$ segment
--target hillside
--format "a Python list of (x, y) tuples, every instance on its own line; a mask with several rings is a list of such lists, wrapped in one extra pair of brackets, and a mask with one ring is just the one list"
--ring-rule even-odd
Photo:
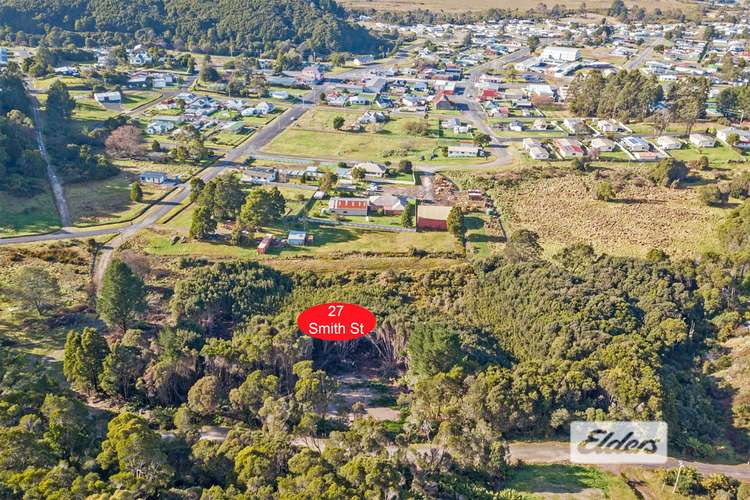
[(11, 31), (35, 34), (43, 34), (55, 28), (82, 36), (71, 38), (102, 37), (115, 34), (134, 34), (140, 30), (151, 29), (168, 44), (207, 47), (217, 50), (242, 49), (260, 51), (277, 42), (285, 41), (321, 52), (341, 51), (362, 52), (377, 52), (387, 45), (384, 41), (371, 35), (367, 30), (347, 20), (347, 12), (331, 0), (220, 0), (216, 2), (205, 0), (76, 0), (69, 2), (58, 0), (9, 0), (0, 7), (0, 24)]

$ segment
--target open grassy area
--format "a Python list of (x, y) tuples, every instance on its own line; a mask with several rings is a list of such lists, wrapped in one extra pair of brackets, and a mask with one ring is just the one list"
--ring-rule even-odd
[[(703, 252), (717, 248), (716, 226), (730, 209), (702, 205), (694, 188), (672, 189), (655, 186), (639, 177), (623, 182), (614, 202), (595, 201), (593, 194), (597, 182), (592, 175), (578, 175), (566, 171), (546, 173), (546, 169), (535, 175), (511, 171), (487, 175), (498, 182), (497, 187), (490, 187), (488, 193), (494, 197), (508, 234), (523, 227), (538, 233), (547, 254), (553, 254), (562, 247), (576, 243), (590, 243), (599, 251), (617, 255), (644, 256), (651, 248), (660, 248), (677, 257), (695, 257)], [(602, 176), (615, 176), (628, 170), (627, 164), (603, 163), (598, 165)], [(462, 183), (471, 187), (474, 174), (460, 173), (448, 173)], [(640, 167), (634, 165), (628, 169), (636, 172)], [(511, 186), (500, 183), (511, 180)]]
[(48, 232), (60, 228), (60, 222), (51, 192), (47, 191), (31, 197), (16, 197), (0, 191), (0, 236), (4, 237), (11, 236), (17, 236), (36, 233)]
[(118, 114), (117, 112), (106, 108), (97, 102), (92, 98), (81, 95), (76, 100), (76, 105), (73, 111), (73, 118), (77, 121), (84, 125), (92, 126)]
[(339, 226), (330, 226), (313, 224), (293, 225), (288, 222), (283, 222), (273, 227), (260, 230), (256, 235), (272, 234), (281, 238), (285, 237), (289, 229), (305, 229), (314, 236), (314, 244), (306, 247), (294, 247), (276, 248), (264, 256), (259, 256), (254, 245), (244, 248), (217, 242), (186, 241), (171, 244), (172, 235), (186, 236), (191, 220), (191, 209), (187, 209), (167, 225), (157, 230), (143, 232), (142, 240), (144, 251), (156, 255), (180, 256), (185, 255), (202, 255), (215, 258), (228, 258), (233, 257), (259, 259), (278, 257), (324, 256), (338, 253), (359, 252), (386, 253), (402, 253), (407, 256), (411, 248), (435, 252), (450, 252), (459, 250), (453, 237), (446, 232), (430, 232), (408, 233), (366, 230)]
[[(76, 240), (67, 242), (39, 243), (0, 248), (0, 282), (3, 282), (19, 269), (26, 266), (42, 267), (58, 280), (61, 292), (55, 305), (57, 311), (86, 302), (89, 278), (90, 256), (85, 247), (85, 242)], [(0, 344), (28, 353), (46, 357), (55, 365), (55, 360), (61, 360), (65, 338), (69, 329), (79, 326), (79, 321), (87, 322), (91, 319), (87, 314), (71, 315), (67, 324), (48, 322), (49, 317), (47, 311), (40, 314), (32, 308), (25, 307), (21, 304), (0, 297)], [(56, 369), (62, 367), (52, 366)]]
[(123, 94), (122, 107), (126, 110), (130, 110), (149, 103), (161, 97), (161, 93), (153, 91), (125, 91)]
[(405, 130), (405, 126), (408, 122), (422, 119), (418, 117), (408, 118), (400, 116), (393, 117), (376, 132), (362, 132), (336, 131), (333, 126), (333, 119), (337, 116), (342, 116), (349, 125), (363, 112), (355, 110), (322, 107), (307, 112), (291, 127), (285, 131), (264, 148), (268, 152), (272, 153), (337, 159), (382, 161), (406, 158), (417, 160), (423, 156), (428, 158), (437, 147), (458, 144), (456, 139), (437, 139), (437, 120), (430, 120), (431, 128), (427, 136), (409, 135)]
[(106, 223), (112, 223), (121, 222), (132, 218), (147, 206), (148, 202), (156, 199), (163, 195), (166, 191), (148, 183), (141, 184), (144, 196), (143, 202), (134, 202), (130, 200), (130, 185), (135, 176), (122, 171), (119, 175), (105, 180), (71, 184), (66, 185), (65, 190), (73, 224), (80, 227)]
[(628, 500), (637, 498), (624, 481), (619, 477), (592, 467), (586, 467), (577, 465), (557, 464), (533, 465), (521, 465), (513, 470), (509, 479), (502, 487), (529, 494), (535, 499), (555, 498), (586, 499), (609, 498), (620, 500)]
[(730, 161), (750, 161), (750, 157), (743, 157), (743, 155), (732, 148), (718, 142), (716, 146), (711, 148), (696, 148), (691, 145), (685, 146), (681, 149), (668, 152), (675, 158), (684, 161), (692, 161), (697, 160), (702, 156), (706, 156), (711, 165), (724, 164)]

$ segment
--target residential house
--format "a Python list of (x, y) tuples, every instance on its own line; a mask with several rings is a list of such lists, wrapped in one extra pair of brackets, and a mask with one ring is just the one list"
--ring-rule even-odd
[(386, 121), (387, 119), (386, 115), (380, 111), (366, 111), (357, 121), (361, 124), (369, 124), (382, 123)]
[(448, 158), (471, 157), (479, 157), (481, 153), (481, 148), (477, 147), (479, 146), (462, 145), (460, 146), (452, 146), (448, 147)]
[(599, 120), (596, 125), (599, 131), (603, 133), (615, 133), (620, 130), (620, 126), (615, 121), (611, 120)]
[(655, 140), (658, 146), (665, 150), (676, 150), (681, 149), (682, 145), (681, 141), (671, 136), (660, 136)]
[(519, 121), (515, 120), (512, 121), (508, 123), (508, 128), (510, 131), (521, 132), (523, 131), (523, 123)]
[(365, 198), (348, 198), (334, 197), (329, 200), (328, 211), (333, 214), (342, 215), (361, 216), (365, 216), (368, 214), (369, 200)]
[(358, 56), (354, 58), (351, 62), (354, 66), (362, 66), (372, 64), (374, 61), (374, 56), (370, 55), (361, 55), (363, 56)]
[(365, 96), (360, 95), (356, 95), (348, 98), (347, 102), (351, 105), (363, 105), (368, 106), (371, 102), (369, 98)]
[(261, 167), (256, 167), (252, 168), (246, 169), (242, 172), (241, 181), (253, 184), (268, 184), (276, 181), (278, 172), (275, 168)]
[(262, 115), (266, 115), (272, 113), (276, 109), (274, 104), (266, 101), (260, 101), (255, 107), (258, 113)]
[(690, 143), (694, 146), (700, 148), (714, 147), (716, 140), (715, 138), (706, 134), (696, 133), (691, 133), (689, 137)]
[(547, 126), (548, 126), (546, 121), (542, 119), (536, 119), (532, 124), (532, 130), (537, 131), (543, 131), (547, 130)]
[(605, 138), (598, 137), (591, 140), (590, 148), (595, 150), (599, 152), (609, 152), (613, 151), (615, 147), (615, 143), (612, 140)]
[(583, 146), (578, 140), (566, 138), (561, 138), (555, 139), (552, 142), (560, 155), (563, 159), (582, 158), (585, 154)]
[(153, 61), (152, 57), (143, 51), (133, 51), (129, 56), (129, 63), (134, 66), (143, 66), (149, 64)]
[(542, 59), (557, 62), (572, 62), (581, 59), (582, 55), (580, 50), (576, 48), (570, 47), (547, 46), (543, 50), (541, 55)]
[(742, 129), (732, 127), (728, 127), (717, 131), (717, 138), (723, 142), (728, 143), (730, 136), (735, 135), (738, 137), (738, 141), (733, 146), (744, 149), (750, 148), (750, 131)]
[(299, 74), (298, 79), (301, 83), (308, 85), (317, 85), (323, 81), (324, 77), (323, 73), (317, 65), (311, 65), (302, 69)]
[(541, 147), (533, 147), (528, 150), (528, 153), (531, 158), (535, 160), (545, 160), (549, 159), (549, 152), (545, 148)]
[(385, 194), (381, 195), (374, 195), (369, 198), (370, 207), (377, 210), (381, 210), (386, 215), (400, 215), (405, 209), (408, 202), (405, 198), (390, 194)]
[(527, 137), (523, 139), (522, 143), (524, 150), (528, 151), (532, 148), (539, 147), (543, 147), (542, 143), (539, 139)]
[(637, 136), (627, 136), (622, 138), (620, 144), (626, 149), (631, 152), (642, 152), (649, 151), (650, 147), (649, 143), (642, 138)]
[(372, 162), (361, 162), (356, 164), (355, 164), (353, 168), (357, 168), (363, 170), (366, 176), (373, 177), (383, 177), (387, 170), (385, 166)]
[(287, 243), (292, 246), (304, 246), (307, 241), (307, 233), (302, 231), (290, 231), (287, 238)]
[(122, 99), (121, 93), (118, 91), (111, 91), (113, 92), (108, 92), (94, 93), (94, 98), (97, 102), (101, 104), (108, 103), (120, 103)]
[(577, 134), (584, 133), (586, 130), (586, 126), (582, 119), (574, 118), (565, 118), (563, 121), (563, 126), (571, 132)]
[(434, 108), (437, 110), (452, 110), (456, 109), (456, 105), (449, 98), (446, 94), (442, 93), (438, 93), (433, 99), (432, 103)]
[(145, 171), (139, 174), (139, 181), (142, 182), (156, 184), (162, 184), (167, 181), (167, 174), (163, 172), (155, 171)]
[(447, 220), (452, 208), (451, 206), (429, 205), (421, 204), (417, 206), (416, 217), (416, 228), (423, 230), (447, 230)]

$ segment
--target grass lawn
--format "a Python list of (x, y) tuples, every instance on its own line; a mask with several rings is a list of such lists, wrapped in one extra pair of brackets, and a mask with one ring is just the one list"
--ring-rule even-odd
[(173, 234), (187, 235), (191, 217), (191, 210), (187, 209), (161, 230), (148, 230), (143, 233), (142, 240), (144, 251), (150, 254), (170, 256), (199, 255), (215, 258), (236, 258), (267, 259), (277, 257), (331, 256), (331, 254), (357, 252), (390, 253), (402, 253), (406, 256), (411, 248), (435, 252), (448, 252), (458, 250), (455, 240), (448, 232), (422, 232), (414, 233), (367, 230), (340, 226), (329, 226), (310, 223), (293, 226), (284, 222), (274, 227), (264, 228), (257, 233), (257, 237), (270, 233), (284, 238), (290, 229), (305, 229), (314, 236), (314, 244), (306, 247), (294, 247), (276, 248), (263, 257), (258, 255), (255, 245), (244, 248), (216, 242), (189, 241), (185, 243), (170, 243)]
[(200, 167), (192, 164), (182, 163), (156, 163), (148, 161), (125, 159), (114, 159), (113, 164), (119, 167), (135, 172), (139, 172), (151, 170), (164, 172), (170, 176), (181, 175), (183, 179), (191, 176), (198, 171)]
[(730, 161), (749, 161), (750, 158), (744, 157), (740, 153), (729, 147), (717, 142), (716, 146), (712, 148), (695, 148), (691, 144), (678, 150), (673, 150), (668, 152), (676, 159), (686, 161), (698, 160), (702, 156), (707, 156), (710, 165), (726, 163)]
[(161, 97), (161, 93), (153, 91), (124, 91), (123, 96), (122, 107), (127, 110), (131, 110), (151, 102)]
[(540, 464), (536, 465), (524, 465), (514, 468), (511, 473), (509, 480), (504, 483), (502, 487), (531, 494), (534, 499), (549, 498), (550, 495), (573, 498), (600, 498), (602, 494), (606, 498), (622, 500), (628, 500), (637, 498), (625, 482), (619, 477), (592, 467), (562, 464)]
[(76, 99), (76, 105), (73, 111), (73, 118), (78, 121), (83, 125), (94, 125), (118, 114), (117, 112), (107, 109), (101, 105), (92, 98), (82, 96)]
[(60, 228), (60, 222), (52, 194), (48, 189), (43, 193), (30, 197), (15, 197), (0, 191), (0, 237), (17, 236), (51, 231)]
[(122, 222), (135, 216), (147, 206), (148, 202), (159, 198), (165, 191), (147, 183), (142, 184), (144, 202), (134, 202), (130, 200), (130, 185), (134, 177), (126, 172), (122, 172), (116, 176), (105, 180), (71, 184), (66, 185), (65, 189), (73, 225), (82, 227), (100, 224)]
[(222, 146), (227, 146), (236, 147), (249, 138), (253, 132), (246, 129), (245, 133), (220, 132), (209, 137), (208, 142), (211, 143)]
[(488, 215), (477, 213), (470, 213), (465, 216), (466, 234), (466, 241), (467, 255), (482, 257), (492, 254), (499, 250), (502, 246), (501, 236), (488, 232), (487, 226), (489, 219)]

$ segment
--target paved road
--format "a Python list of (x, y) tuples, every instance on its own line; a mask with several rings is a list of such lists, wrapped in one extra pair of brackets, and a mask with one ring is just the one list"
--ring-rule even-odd
[(629, 60), (623, 65), (624, 69), (629, 70), (637, 69), (639, 67), (653, 54), (654, 47), (660, 43), (665, 41), (659, 37), (648, 42), (648, 44), (643, 47), (638, 54)]

